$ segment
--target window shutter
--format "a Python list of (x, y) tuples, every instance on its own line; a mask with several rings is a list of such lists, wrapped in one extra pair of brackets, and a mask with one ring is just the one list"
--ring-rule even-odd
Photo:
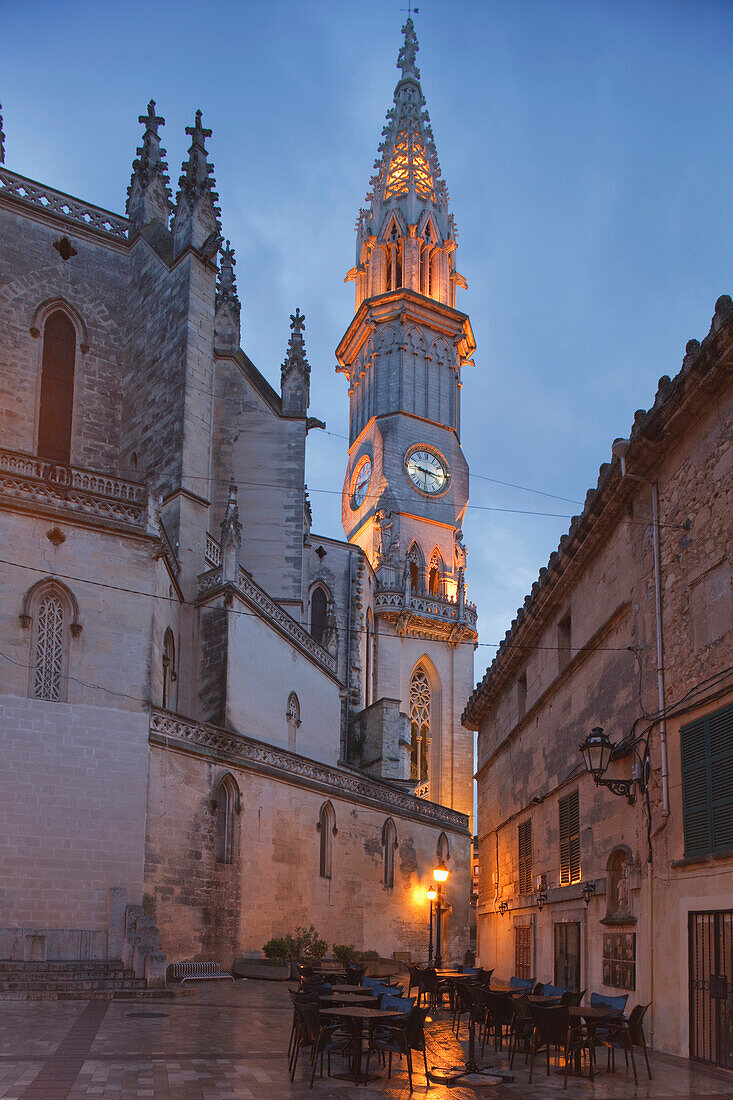
[(703, 854), (710, 851), (712, 844), (710, 815), (709, 764), (707, 748), (706, 719), (702, 718), (681, 729), (681, 760), (683, 803), (683, 820), (685, 855)]
[(709, 729), (710, 783), (712, 801), (712, 840), (713, 850), (720, 851), (733, 848), (733, 706), (729, 706), (706, 718)]
[(559, 801), (560, 862), (560, 885), (566, 885), (580, 880), (579, 804), (579, 795), (577, 789)]
[(521, 823), (518, 827), (519, 884), (519, 894), (528, 894), (532, 892), (532, 824), (531, 819)]

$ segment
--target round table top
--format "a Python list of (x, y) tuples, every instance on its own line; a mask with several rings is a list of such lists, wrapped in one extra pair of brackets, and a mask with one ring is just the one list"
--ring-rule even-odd
[(321, 1010), (321, 1015), (335, 1015), (363, 1019), (367, 1019), (383, 1017), (403, 1016), (407, 1014), (393, 1010), (386, 1010), (355, 1006), (344, 1006)]
[(333, 986), (334, 990), (340, 993), (359, 993), (370, 996), (373, 996), (372, 987), (365, 987), (339, 983)]

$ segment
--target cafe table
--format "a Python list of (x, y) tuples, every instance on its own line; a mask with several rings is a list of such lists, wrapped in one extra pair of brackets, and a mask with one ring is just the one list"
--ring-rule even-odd
[(352, 1025), (354, 1036), (354, 1069), (353, 1073), (334, 1075), (343, 1079), (353, 1080), (358, 1084), (361, 1079), (361, 1064), (363, 1033), (363, 1025), (365, 1020), (387, 1019), (406, 1015), (394, 1010), (384, 1010), (365, 1007), (353, 1006), (345, 1006), (320, 1010), (322, 1016), (335, 1016), (353, 1021)]
[[(582, 1019), (588, 1026), (589, 1032), (595, 1033), (595, 1026), (598, 1022), (605, 1021), (615, 1018), (621, 1021), (625, 1021), (625, 1017), (609, 1006), (569, 1006), (568, 1011), (571, 1024)], [(582, 1077), (581, 1050), (576, 1050), (573, 1055), (573, 1068), (567, 1072), (569, 1076)]]

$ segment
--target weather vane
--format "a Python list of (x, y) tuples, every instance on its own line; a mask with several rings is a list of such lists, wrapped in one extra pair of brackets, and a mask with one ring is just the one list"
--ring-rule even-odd
[(419, 14), (419, 7), (412, 8), (411, 1), (412, 0), (408, 0), (408, 4), (407, 8), (401, 8), (402, 11), (407, 11), (408, 15), (408, 19), (413, 14)]

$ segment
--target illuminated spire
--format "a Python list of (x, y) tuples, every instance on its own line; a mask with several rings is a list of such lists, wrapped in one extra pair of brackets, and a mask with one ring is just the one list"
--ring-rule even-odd
[(409, 195), (422, 202), (429, 201), (447, 208), (448, 198), (444, 181), (440, 177), (440, 168), (429, 118), (419, 81), (420, 73), (415, 61), (419, 47), (412, 20), (408, 18), (403, 28), (404, 40), (398, 56), (397, 67), (403, 72), (394, 92), (394, 105), (387, 113), (387, 122), (382, 132), (385, 140), (379, 145), (380, 158), (375, 162), (376, 174), (371, 181), (373, 190), (367, 197), (368, 202), (377, 201), (383, 203)]

